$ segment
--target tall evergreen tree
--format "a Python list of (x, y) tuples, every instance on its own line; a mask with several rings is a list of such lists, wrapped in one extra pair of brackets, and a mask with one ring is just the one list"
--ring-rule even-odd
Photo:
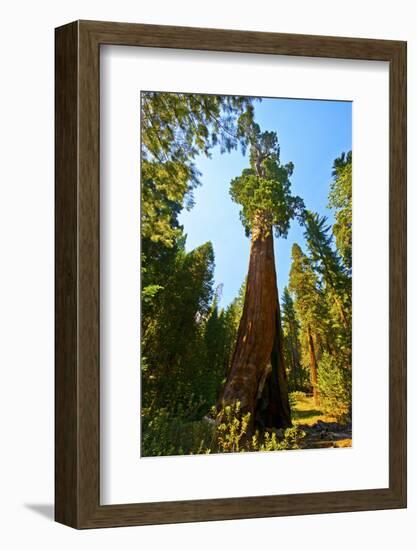
[(337, 308), (341, 321), (346, 331), (350, 331), (351, 317), (351, 279), (348, 273), (344, 268), (339, 255), (332, 245), (333, 238), (330, 227), (327, 222), (327, 218), (311, 212), (307, 212), (305, 218), (305, 236), (314, 267), (320, 275), (328, 293)]
[(319, 400), (317, 381), (317, 372), (319, 356), (319, 336), (324, 333), (323, 326), (326, 318), (325, 301), (323, 293), (321, 290), (318, 277), (314, 271), (310, 260), (303, 252), (299, 245), (295, 243), (292, 248), (292, 261), (289, 279), (289, 288), (295, 297), (294, 307), (300, 324), (304, 342), (306, 346), (310, 371), (310, 379), (316, 404), (318, 404)]
[(207, 243), (188, 253), (183, 249), (177, 254), (172, 272), (166, 279), (164, 290), (156, 295), (152, 312), (152, 319), (142, 331), (142, 357), (145, 358), (146, 369), (143, 373), (143, 380), (146, 391), (147, 400), (157, 401), (161, 407), (177, 399), (185, 401), (192, 392), (191, 388), (196, 361), (201, 349), (201, 323), (208, 316), (213, 292), (214, 255), (211, 243)]
[(222, 404), (233, 404), (240, 401), (242, 413), (251, 413), (252, 424), (256, 419), (263, 426), (285, 428), (291, 425), (282, 336), (281, 319), (276, 278), (273, 237), (273, 230), (277, 236), (286, 236), (292, 218), (300, 213), (303, 206), (302, 199), (292, 196), (290, 179), (293, 169), (293, 164), (281, 165), (280, 152), (276, 132), (261, 132), (258, 125), (254, 125), (251, 139), (250, 168), (244, 170), (240, 176), (232, 180), (230, 191), (233, 200), (241, 205), (240, 217), (247, 235), (251, 236), (250, 256), (243, 310), (230, 369), (222, 397)]
[(293, 299), (289, 291), (288, 287), (285, 287), (282, 296), (281, 301), (282, 319), (284, 342), (285, 355), (287, 368), (290, 372), (289, 381), (289, 385), (294, 389), (302, 389), (303, 383), (303, 375), (301, 363), (300, 336), (300, 325), (296, 315)]

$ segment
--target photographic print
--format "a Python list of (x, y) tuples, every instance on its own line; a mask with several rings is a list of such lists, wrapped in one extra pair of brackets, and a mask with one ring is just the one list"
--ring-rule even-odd
[(350, 447), (352, 441), (352, 102), (344, 101), (176, 93), (168, 91), (142, 91), (140, 97), (141, 123), (141, 261), (141, 366), (141, 428), (140, 457)]

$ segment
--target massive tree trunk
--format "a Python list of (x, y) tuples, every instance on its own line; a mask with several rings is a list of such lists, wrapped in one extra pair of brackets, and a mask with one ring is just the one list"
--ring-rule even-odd
[(240, 401), (242, 413), (251, 412), (251, 429), (257, 424), (262, 427), (288, 428), (291, 424), (291, 420), (283, 350), (282, 331), (275, 268), (272, 228), (260, 229), (254, 226), (252, 234), (250, 257), (243, 311), (238, 330), (237, 339), (228, 376), (221, 400), (224, 406)]
[(308, 340), (310, 360), (310, 378), (313, 389), (313, 394), (314, 402), (317, 406), (319, 403), (319, 395), (317, 385), (317, 363), (314, 343), (311, 331), (310, 326), (308, 326)]

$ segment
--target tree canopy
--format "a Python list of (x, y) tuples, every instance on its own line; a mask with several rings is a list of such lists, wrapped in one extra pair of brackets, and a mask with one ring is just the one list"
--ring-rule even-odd
[(201, 154), (209, 156), (213, 147), (218, 146), (221, 152), (228, 152), (240, 146), (244, 152), (248, 142), (248, 134), (253, 118), (253, 97), (226, 96), (152, 92), (143, 92), (141, 96), (142, 218), (142, 236), (155, 242), (160, 242), (167, 246), (171, 246), (181, 233), (177, 220), (177, 216), (183, 207), (191, 207), (193, 203), (193, 190), (200, 182), (200, 175), (194, 163), (195, 158)]
[(234, 202), (241, 204), (240, 218), (248, 236), (255, 230), (262, 230), (266, 234), (274, 228), (276, 236), (286, 237), (290, 222), (296, 215), (301, 216), (304, 204), (300, 197), (292, 195), (290, 178), (294, 168), (292, 162), (285, 165), (280, 164), (280, 150), (276, 132), (261, 132), (258, 125), (254, 124), (250, 139), (250, 168), (243, 170), (242, 174), (232, 180), (230, 187), (230, 194)]

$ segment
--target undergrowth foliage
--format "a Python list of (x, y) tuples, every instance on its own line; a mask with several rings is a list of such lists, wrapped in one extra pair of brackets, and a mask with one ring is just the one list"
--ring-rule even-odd
[(321, 409), (328, 414), (332, 414), (339, 421), (346, 421), (350, 420), (351, 414), (351, 374), (349, 370), (339, 365), (334, 357), (327, 353), (324, 353), (319, 363), (318, 370), (318, 387), (320, 394)]
[(216, 419), (216, 435), (215, 440), (217, 452), (223, 452), (266, 451), (275, 451), (301, 448), (300, 444), (306, 434), (296, 426), (285, 430), (275, 431), (262, 431), (256, 430), (253, 434), (249, 433), (249, 429), (251, 417), (250, 413), (242, 413), (240, 403), (238, 401), (233, 405), (224, 406), (217, 414)]
[(142, 427), (144, 435), (142, 441), (142, 456), (160, 456), (171, 455), (249, 452), (261, 451), (265, 452), (295, 449), (299, 449), (306, 434), (299, 428), (294, 427), (279, 431), (262, 431), (257, 430), (253, 433), (249, 433), (251, 416), (249, 412), (243, 415), (239, 401), (233, 405), (223, 407), (220, 411), (212, 410), (212, 417), (206, 417), (200, 421), (187, 421), (180, 417), (173, 416), (167, 409), (163, 408), (153, 412), (145, 411), (142, 417)]

